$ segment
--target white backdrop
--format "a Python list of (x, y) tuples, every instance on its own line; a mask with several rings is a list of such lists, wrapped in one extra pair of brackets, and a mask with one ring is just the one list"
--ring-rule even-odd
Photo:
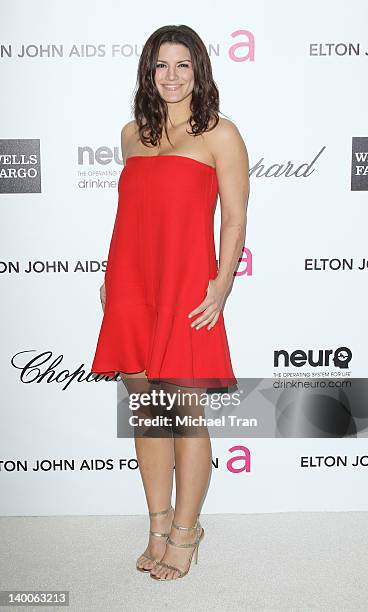
[[(353, 354), (346, 375), (365, 378), (367, 313), (363, 290), (367, 269), (358, 269), (366, 256), (367, 196), (368, 131), (365, 100), (367, 96), (367, 4), (363, 0), (313, 3), (309, 8), (289, 0), (249, 2), (190, 1), (182, 6), (165, 0), (158, 6), (145, 0), (136, 5), (118, 1), (1, 1), (0, 196), (2, 237), (0, 262), (1, 302), (1, 348), (0, 514), (4, 515), (125, 514), (145, 512), (143, 490), (134, 457), (134, 441), (117, 438), (117, 383), (86, 382), (102, 318), (99, 292), (117, 205), (117, 180), (122, 168), (119, 138), (122, 125), (131, 119), (130, 107), (140, 51), (149, 34), (162, 25), (184, 23), (196, 29), (210, 53), (215, 80), (220, 90), (221, 111), (237, 125), (248, 147), (251, 171), (246, 246), (251, 266), (241, 263), (224, 314), (233, 365), (237, 377), (270, 377), (314, 373), (334, 376), (341, 371), (334, 366), (274, 367), (274, 350), (315, 350), (348, 347)], [(359, 438), (242, 438), (213, 440), (214, 471), (203, 512), (263, 512), (313, 510), (368, 510), (366, 489), (367, 449), (364, 435)], [(72, 373), (81, 366), (86, 374), (68, 384), (36, 377), (36, 369), (22, 374), (22, 368), (36, 356), (42, 374), (55, 359), (55, 377), (65, 369)], [(235, 445), (249, 450), (249, 469), (234, 473), (228, 466)], [(12, 184), (8, 168), (27, 167), (27, 161), (37, 160), (41, 186), (19, 172)], [(301, 467), (301, 457), (332, 457), (317, 467)], [(220, 209), (216, 213), (216, 244), (218, 249)], [(335, 464), (339, 456), (348, 458), (345, 466)], [(362, 457), (359, 466), (353, 466), (356, 456)], [(343, 267), (344, 257), (353, 265)]]

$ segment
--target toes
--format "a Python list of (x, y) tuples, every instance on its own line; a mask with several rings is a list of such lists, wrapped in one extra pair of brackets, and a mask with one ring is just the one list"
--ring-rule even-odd
[(160, 578), (162, 579), (166, 579), (167, 575), (167, 568), (160, 568), (159, 575)]
[(149, 570), (153, 569), (152, 568), (152, 562), (149, 562), (149, 561), (145, 563), (142, 567), (142, 569)]
[(158, 573), (158, 577), (165, 580), (172, 580), (177, 578), (179, 573), (175, 570), (170, 569), (163, 567), (165, 568), (160, 568)]
[(163, 580), (173, 580), (179, 578), (180, 574), (179, 570), (174, 570), (169, 568), (163, 567), (159, 565), (154, 565), (152, 569), (151, 570), (151, 575)]
[(144, 557), (140, 557), (137, 562), (137, 567), (139, 567), (141, 569), (151, 570), (152, 568), (152, 564), (153, 562), (148, 559), (147, 559)]
[(174, 580), (178, 578), (179, 576), (179, 572), (177, 570), (173, 570), (171, 569), (167, 571), (169, 572), (168, 573), (166, 577), (167, 579)]
[(162, 579), (166, 579), (167, 569), (165, 568), (160, 568), (159, 575), (160, 578)]

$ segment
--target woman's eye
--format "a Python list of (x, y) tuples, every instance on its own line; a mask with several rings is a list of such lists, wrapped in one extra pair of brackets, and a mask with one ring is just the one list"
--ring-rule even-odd
[[(161, 63), (157, 63), (156, 66), (156, 68), (165, 67), (165, 64)], [(182, 63), (177, 66), (183, 66), (187, 68), (190, 66), (186, 63)]]

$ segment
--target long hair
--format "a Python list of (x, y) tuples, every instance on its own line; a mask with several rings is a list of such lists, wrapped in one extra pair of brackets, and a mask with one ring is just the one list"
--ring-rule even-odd
[[(191, 132), (186, 131), (193, 135), (198, 135), (206, 131), (214, 129), (219, 121), (219, 92), (213, 77), (210, 59), (203, 41), (193, 29), (185, 25), (168, 25), (158, 29), (150, 35), (144, 46), (139, 60), (136, 87), (133, 102), (133, 109), (134, 117), (139, 129), (139, 138), (143, 144), (156, 146), (161, 140), (163, 127), (169, 141), (166, 124), (168, 113), (167, 103), (160, 95), (156, 86), (154, 78), (159, 50), (163, 43), (171, 43), (182, 44), (189, 49), (194, 73), (194, 85), (190, 107), (191, 115), (189, 121)], [(210, 120), (215, 121), (209, 129)]]

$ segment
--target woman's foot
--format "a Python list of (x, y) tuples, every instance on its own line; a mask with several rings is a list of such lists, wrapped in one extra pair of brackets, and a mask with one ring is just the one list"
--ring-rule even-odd
[[(154, 564), (150, 573), (154, 577), (161, 580), (171, 580), (176, 579), (187, 573), (196, 547), (192, 546), (185, 547), (181, 545), (193, 544), (203, 537), (203, 530), (199, 524), (197, 528), (191, 528), (187, 530), (171, 527), (170, 540), (179, 546), (176, 546), (168, 541), (166, 547), (165, 553), (158, 564)], [(173, 566), (170, 568), (164, 566), (164, 565)], [(163, 566), (160, 565), (162, 562)]]
[[(137, 569), (149, 572), (154, 566), (157, 560), (161, 560), (161, 559), (165, 552), (166, 547), (167, 537), (163, 536), (162, 537), (153, 535), (150, 532), (148, 546), (145, 551), (138, 559), (136, 565)], [(150, 516), (150, 531), (161, 534), (169, 534), (170, 532), (172, 522), (174, 513), (174, 509), (171, 507), (167, 513), (154, 516)]]

